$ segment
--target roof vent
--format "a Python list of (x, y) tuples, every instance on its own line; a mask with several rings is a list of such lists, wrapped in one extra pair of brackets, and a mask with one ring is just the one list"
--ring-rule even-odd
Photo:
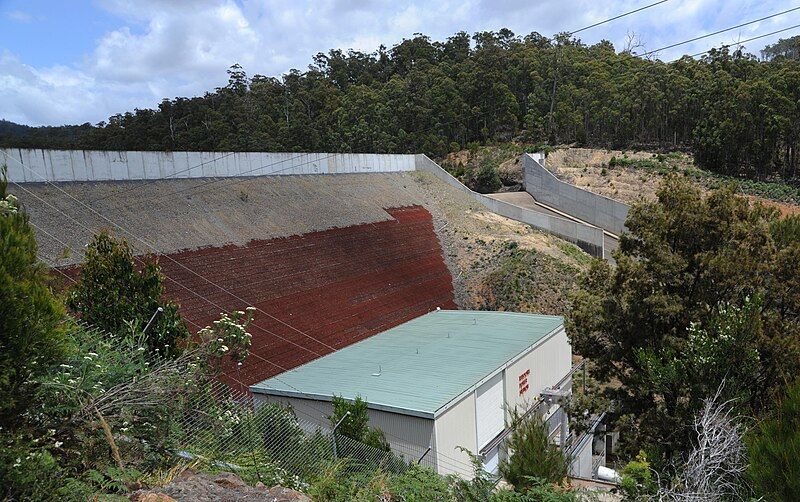
[(373, 373), (372, 376), (377, 377), (381, 376), (382, 372), (382, 368), (380, 364), (379, 366), (379, 371), (377, 373)]

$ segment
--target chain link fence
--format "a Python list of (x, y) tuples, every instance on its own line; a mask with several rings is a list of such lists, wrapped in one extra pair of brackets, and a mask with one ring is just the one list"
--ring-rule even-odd
[(268, 477), (293, 485), (317, 475), (339, 461), (344, 472), (373, 472), (377, 470), (400, 474), (411, 465), (403, 456), (391, 451), (386, 451), (335, 433), (331, 429), (297, 417), (292, 410), (273, 404), (263, 404), (256, 407), (251, 396), (215, 381), (199, 392), (181, 415), (174, 418), (173, 450), (182, 457), (204, 462), (221, 469), (247, 472), (255, 478)]

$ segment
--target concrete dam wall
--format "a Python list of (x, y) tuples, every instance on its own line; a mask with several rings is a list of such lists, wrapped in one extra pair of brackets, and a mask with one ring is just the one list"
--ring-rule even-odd
[(54, 150), (9, 148), (0, 150), (0, 165), (7, 164), (9, 180), (15, 182), (46, 182), (150, 180), (174, 178), (201, 178), (282, 175), (388, 172), (414, 171), (414, 155), (305, 153), (239, 152), (184, 152)]
[(529, 193), (538, 201), (551, 207), (615, 234), (620, 235), (625, 229), (624, 224), (628, 214), (629, 206), (621, 202), (582, 189), (558, 179), (540, 163), (541, 159), (541, 154), (523, 154), (523, 170), (525, 190)]

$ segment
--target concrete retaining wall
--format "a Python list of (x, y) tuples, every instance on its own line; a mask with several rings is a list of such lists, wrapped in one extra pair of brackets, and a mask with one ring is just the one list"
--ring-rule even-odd
[(525, 223), (574, 243), (591, 255), (603, 258), (603, 229), (582, 224), (571, 220), (546, 214), (487, 197), (468, 188), (425, 155), (419, 153), (416, 157), (416, 169), (432, 173), (439, 179), (468, 194), (491, 211), (506, 217)]
[(301, 174), (326, 174), (413, 171), (415, 167), (414, 155), (360, 154), (235, 152), (169, 152), (53, 150), (9, 148), (0, 150), (0, 165), (7, 164), (9, 180), (17, 182), (134, 180), (177, 178), (227, 177)]
[(526, 191), (532, 195), (537, 201), (615, 234), (620, 235), (625, 229), (624, 224), (628, 214), (629, 206), (618, 201), (593, 193), (557, 179), (557, 178), (541, 164), (542, 154), (523, 154), (524, 185)]

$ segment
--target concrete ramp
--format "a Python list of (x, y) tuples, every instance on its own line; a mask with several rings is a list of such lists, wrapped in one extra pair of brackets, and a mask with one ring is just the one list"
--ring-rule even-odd
[[(527, 192), (506, 192), (504, 193), (488, 194), (487, 197), (519, 206), (526, 209), (557, 217), (564, 217), (589, 226), (594, 226), (589, 223), (562, 212), (556, 210), (535, 200), (533, 196)], [(618, 248), (618, 236), (606, 231), (603, 232), (604, 252), (605, 258), (612, 261), (611, 253)]]

